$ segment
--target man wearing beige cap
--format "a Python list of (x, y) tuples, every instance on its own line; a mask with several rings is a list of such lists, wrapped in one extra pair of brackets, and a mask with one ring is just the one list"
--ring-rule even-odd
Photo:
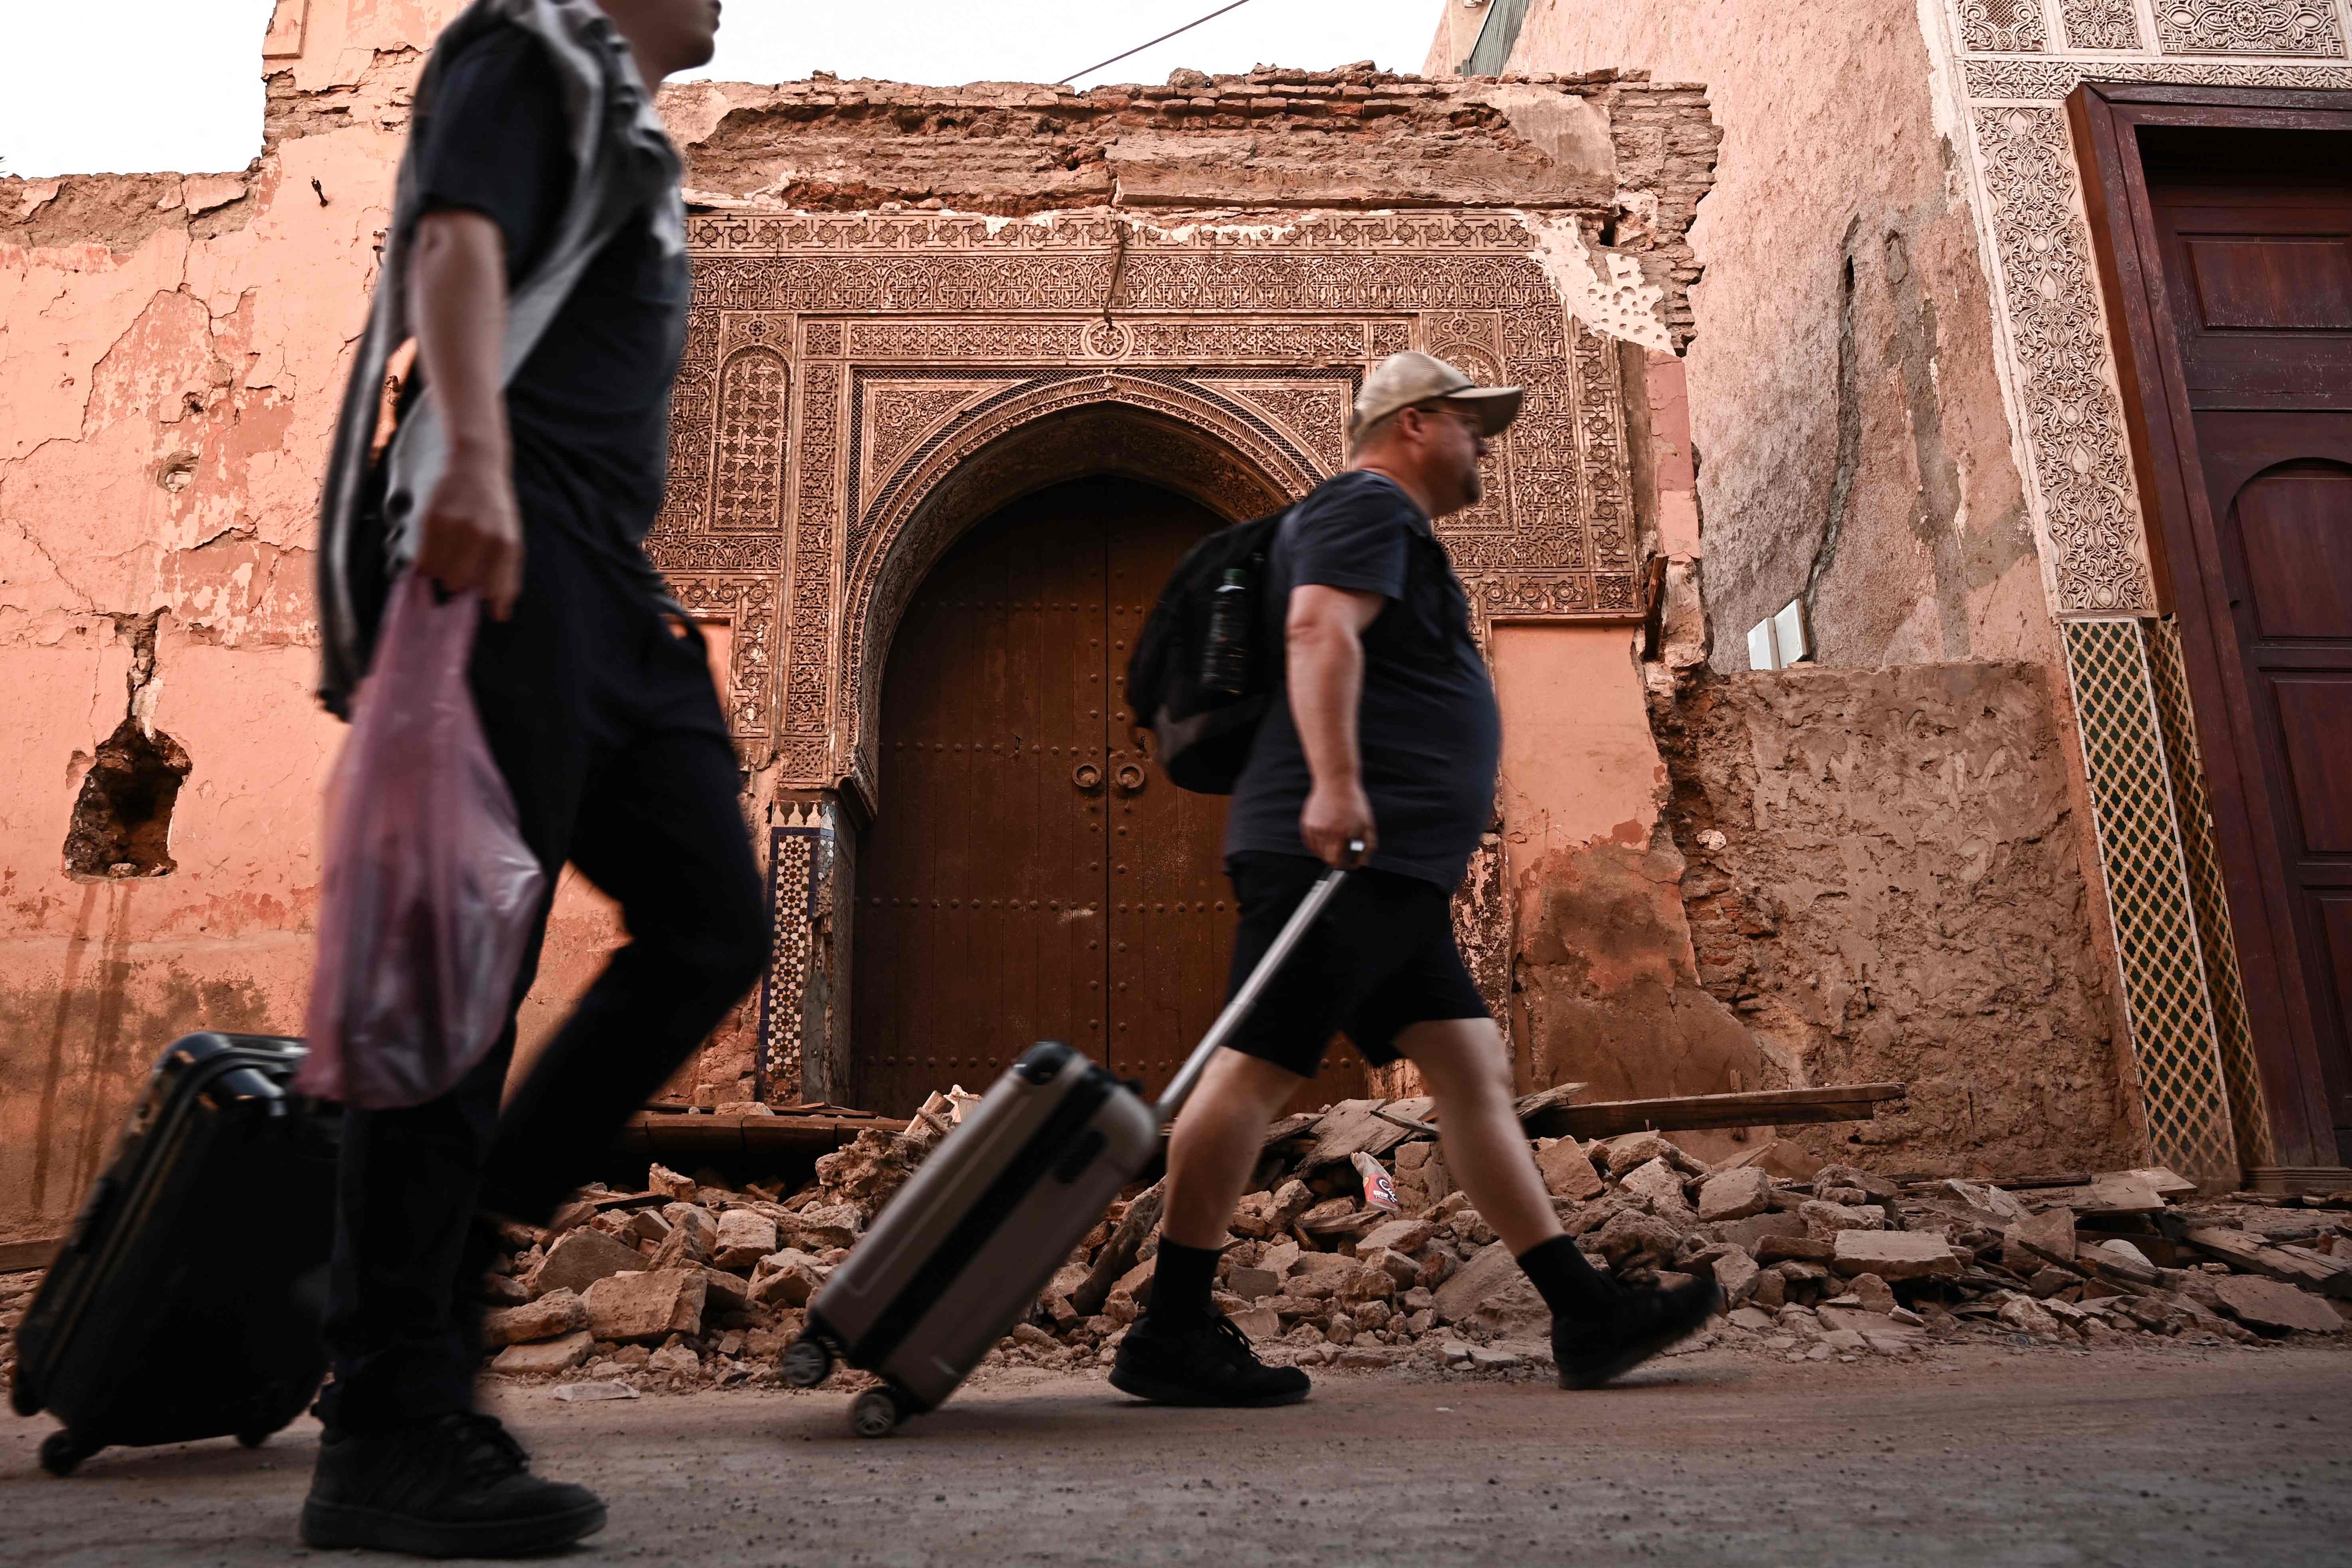
[(1608, 1380), (1685, 1335), (1712, 1312), (1717, 1294), (1710, 1280), (1672, 1291), (1622, 1289), (1592, 1268), (1560, 1228), (1514, 1113), (1507, 1053), (1455, 946), (1450, 903), (1491, 815), (1500, 747), (1500, 717), (1490, 680), (1471, 632), (1467, 599), (1431, 522), (1480, 498), (1479, 460), (1520, 409), (1519, 387), (1486, 387), (1427, 354), (1390, 357), (1368, 377), (1350, 419), (1350, 466), (1297, 503), (1278, 527), (1265, 568), (1268, 604), (1286, 605), (1286, 681), (1259, 727), (1233, 797), (1224, 851), (1241, 915), (1231, 974), (1237, 988), (1327, 865), (1349, 864), (1351, 841), (1364, 846), (1357, 869), (1201, 1082), (1172, 1131), (1162, 1229), (1149, 1310), (1121, 1342), (1110, 1382), (1158, 1404), (1274, 1406), (1305, 1398), (1311, 1385), (1302, 1370), (1265, 1365), (1210, 1295), (1228, 1219), (1259, 1156), (1266, 1126), (1340, 1030), (1369, 1063), (1412, 1060), (1435, 1101), (1447, 1167), (1553, 1310), (1553, 1346), (1563, 1386), (1586, 1387)]

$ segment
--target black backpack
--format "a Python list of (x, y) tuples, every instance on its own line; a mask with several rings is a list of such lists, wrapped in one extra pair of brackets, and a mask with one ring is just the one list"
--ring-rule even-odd
[[(1285, 510), (1210, 534), (1184, 556), (1149, 615), (1129, 663), (1126, 691), (1129, 710), (1154, 738), (1153, 756), (1172, 783), (1190, 791), (1230, 795), (1245, 764), (1259, 722), (1279, 693), (1281, 669), (1264, 587), (1268, 559)], [(1235, 590), (1220, 647), (1213, 648), (1210, 632), (1224, 588)], [(1234, 584), (1226, 581), (1229, 571), (1242, 574)]]

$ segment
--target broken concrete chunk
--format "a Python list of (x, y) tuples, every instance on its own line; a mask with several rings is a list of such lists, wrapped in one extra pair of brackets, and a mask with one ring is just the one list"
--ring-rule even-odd
[(1997, 1186), (1975, 1184), (1952, 1177), (1939, 1184), (1939, 1190), (1958, 1199), (1974, 1213), (1997, 1225), (2005, 1225), (2023, 1220), (2027, 1212), (2023, 1205), (2009, 1193)]
[(854, 1245), (864, 1219), (856, 1204), (814, 1206), (791, 1216), (779, 1226), (780, 1238), (787, 1247), (815, 1252)]
[(1835, 1233), (1833, 1264), (1838, 1272), (1850, 1277), (1871, 1272), (1885, 1281), (1957, 1276), (1961, 1270), (1961, 1260), (1947, 1240), (1933, 1233), (1911, 1231), (1872, 1231), (1847, 1229)]
[(825, 1281), (825, 1268), (803, 1250), (792, 1245), (778, 1253), (770, 1253), (751, 1270), (751, 1298), (765, 1307), (807, 1307), (810, 1299)]
[(2061, 1263), (2072, 1263), (2075, 1257), (2075, 1216), (2072, 1210), (2061, 1206), (2033, 1214), (2009, 1228), (2005, 1235), (2033, 1255)]
[(698, 1329), (707, 1296), (707, 1283), (700, 1270), (667, 1270), (612, 1275), (592, 1283), (585, 1296), (590, 1329), (598, 1340), (622, 1342), (658, 1341), (672, 1333), (693, 1333)]
[(1553, 1195), (1580, 1201), (1596, 1197), (1605, 1190), (1605, 1184), (1593, 1165), (1590, 1149), (1570, 1136), (1549, 1142), (1537, 1155), (1537, 1164), (1548, 1190)]
[(779, 1249), (779, 1229), (774, 1221), (750, 1208), (730, 1208), (718, 1218), (709, 1261), (723, 1270), (745, 1270)]
[(1679, 1247), (1682, 1232), (1664, 1218), (1627, 1209), (1612, 1216), (1590, 1239), (1594, 1248), (1607, 1257), (1612, 1266), (1622, 1264), (1628, 1259), (1645, 1251), (1670, 1258)]
[(1444, 1323), (1477, 1323), (1486, 1327), (1530, 1326), (1549, 1322), (1549, 1312), (1507, 1247), (1498, 1241), (1481, 1249), (1433, 1292), (1435, 1319)]
[(700, 1371), (700, 1360), (693, 1350), (682, 1343), (656, 1350), (648, 1358), (647, 1370), (654, 1373), (693, 1374)]
[(1656, 1158), (1633, 1168), (1620, 1180), (1622, 1190), (1649, 1199), (1657, 1212), (1687, 1216), (1689, 1211), (1682, 1176), (1665, 1158)]
[(1885, 1280), (1875, 1273), (1864, 1272), (1854, 1277), (1850, 1283), (1851, 1289), (1856, 1297), (1863, 1311), (1882, 1315), (1893, 1313), (1897, 1304), (1894, 1292)]
[(1664, 1159), (1672, 1166), (1691, 1175), (1704, 1174), (1705, 1168), (1670, 1140), (1654, 1132), (1640, 1132), (1610, 1138), (1601, 1145), (1609, 1175), (1614, 1178), (1653, 1160)]
[(699, 1269), (707, 1286), (706, 1315), (742, 1311), (749, 1303), (749, 1286), (744, 1277), (704, 1265)]
[(1727, 1171), (1707, 1177), (1700, 1186), (1697, 1213), (1702, 1221), (1737, 1220), (1762, 1214), (1769, 1207), (1771, 1200), (1771, 1178), (1768, 1173), (1752, 1166)]
[(584, 1361), (593, 1350), (595, 1336), (584, 1327), (554, 1339), (527, 1343), (509, 1343), (490, 1361), (492, 1371), (515, 1375), (552, 1375), (571, 1369)]
[(2345, 1319), (2325, 1300), (2279, 1281), (2249, 1275), (2233, 1275), (2216, 1281), (2215, 1291), (2225, 1312), (2250, 1326), (2259, 1329), (2334, 1334), (2345, 1331)]
[(2069, 1337), (2069, 1332), (2058, 1319), (2041, 1303), (2025, 1295), (2014, 1295), (2002, 1304), (1998, 1314), (2000, 1322), (2016, 1331), (2044, 1338)]
[(1377, 1225), (1357, 1242), (1359, 1258), (1385, 1248), (1406, 1255), (1417, 1252), (1435, 1233), (1435, 1226), (1425, 1218), (1397, 1218)]
[(1801, 1217), (1792, 1212), (1769, 1212), (1746, 1218), (1717, 1222), (1709, 1228), (1719, 1240), (1740, 1247), (1761, 1257), (1761, 1249), (1768, 1238), (1795, 1239), (1807, 1236), (1807, 1228)]
[(1735, 1307), (1749, 1300), (1761, 1275), (1761, 1271), (1755, 1259), (1745, 1250), (1737, 1247), (1727, 1247), (1721, 1255), (1712, 1260), (1714, 1275), (1727, 1305)]
[(1276, 1294), (1281, 1289), (1281, 1279), (1270, 1270), (1253, 1267), (1236, 1267), (1227, 1275), (1227, 1287), (1235, 1295), (1244, 1300), (1254, 1301), (1261, 1298)]
[(646, 1259), (638, 1250), (584, 1225), (559, 1237), (526, 1284), (534, 1297), (562, 1288), (583, 1293), (594, 1281), (625, 1270), (638, 1270), (646, 1268)]
[(646, 1190), (663, 1194), (674, 1200), (691, 1202), (698, 1192), (700, 1184), (656, 1162), (649, 1166)]
[(506, 1346), (555, 1338), (588, 1327), (588, 1318), (582, 1296), (569, 1288), (550, 1291), (528, 1304), (486, 1312), (482, 1320), (482, 1342), (487, 1346)]
[(1884, 1228), (1885, 1222), (1884, 1211), (1876, 1207), (1850, 1206), (1822, 1199), (1808, 1199), (1800, 1204), (1798, 1211), (1806, 1227), (1808, 1235), (1822, 1239), (1831, 1239), (1844, 1230), (1876, 1230)]

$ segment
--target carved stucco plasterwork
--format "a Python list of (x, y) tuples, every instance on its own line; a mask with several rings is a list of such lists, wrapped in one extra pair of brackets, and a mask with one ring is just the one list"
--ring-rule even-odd
[(2074, 60), (1970, 60), (1964, 63), (1963, 80), (1973, 102), (2060, 102), (2083, 79), (2231, 87), (2352, 90), (2352, 66), (2309, 63), (2184, 62), (2143, 58)]
[(1964, 47), (1972, 51), (1999, 52), (2039, 52), (2047, 47), (2047, 28), (2041, 0), (1959, 0), (1958, 13)]
[(2152, 608), (2140, 514), (2069, 141), (2062, 113), (2056, 110), (2011, 106), (1977, 110), (1973, 127), (2001, 277), (2014, 377), (2026, 423), (2057, 608), (2065, 612), (2146, 612)]
[[(1466, 587), (1487, 614), (1626, 618), (1640, 611), (1621, 384), (1613, 344), (1574, 323), (1533, 259), (1528, 228), (1505, 214), (1419, 211), (1294, 216), (1278, 225), (1150, 226), (1088, 213), (1032, 223), (923, 214), (730, 214), (693, 220), (696, 297), (673, 416), (673, 486), (648, 551), (683, 593), (734, 606), (735, 700), (761, 716), (738, 732), (766, 738), (786, 786), (820, 788), (869, 773), (863, 760), (882, 654), (898, 608), (947, 539), (977, 517), (948, 514), (1048, 474), (1049, 459), (1013, 439), (1025, 427), (1115, 406), (1126, 422), (1091, 425), (1087, 447), (1243, 516), (1304, 490), (1341, 461), (1346, 408), (1363, 370), (1389, 353), (1418, 345), (1454, 359), (1475, 376), (1526, 385), (1527, 408), (1487, 470), (1488, 498), (1444, 526)], [(751, 583), (766, 584), (769, 625), (751, 631)]]
[(2282, 56), (2343, 56), (2346, 37), (2336, 10), (2336, 0), (2154, 0), (2158, 45), (2166, 54), (2251, 54)]
[(2061, 20), (2066, 47), (2085, 50), (2137, 50), (2144, 47), (2136, 0), (2060, 0)]

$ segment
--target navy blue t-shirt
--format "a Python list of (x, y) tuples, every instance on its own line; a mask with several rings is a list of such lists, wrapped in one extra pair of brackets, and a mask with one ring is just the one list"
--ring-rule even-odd
[[(518, 500), (525, 508), (563, 524), (594, 546), (635, 552), (658, 513), (666, 480), (670, 392), (683, 350), (691, 283), (682, 246), (664, 242), (650, 208), (631, 216), (589, 263), (506, 392)], [(423, 211), (468, 209), (496, 221), (504, 237), (509, 284), (525, 276), (554, 239), (574, 180), (562, 85), (543, 47), (519, 27), (500, 27), (467, 47), (442, 77), (417, 148)]]
[[(1500, 716), (1491, 680), (1470, 631), (1468, 600), (1425, 514), (1395, 482), (1368, 470), (1349, 470), (1326, 482), (1297, 504), (1280, 525), (1267, 564), (1268, 609), (1277, 616), (1297, 585), (1319, 585), (1381, 595), (1388, 601), (1363, 632), (1363, 688), (1359, 712), (1359, 750), (1378, 838), (1370, 866), (1429, 880), (1451, 891), (1459, 883), (1492, 816), (1500, 745)], [(1262, 723), (1231, 801), (1225, 856), (1261, 852), (1306, 855), (1297, 821), (1313, 782), (1285, 691), (1279, 693)]]

